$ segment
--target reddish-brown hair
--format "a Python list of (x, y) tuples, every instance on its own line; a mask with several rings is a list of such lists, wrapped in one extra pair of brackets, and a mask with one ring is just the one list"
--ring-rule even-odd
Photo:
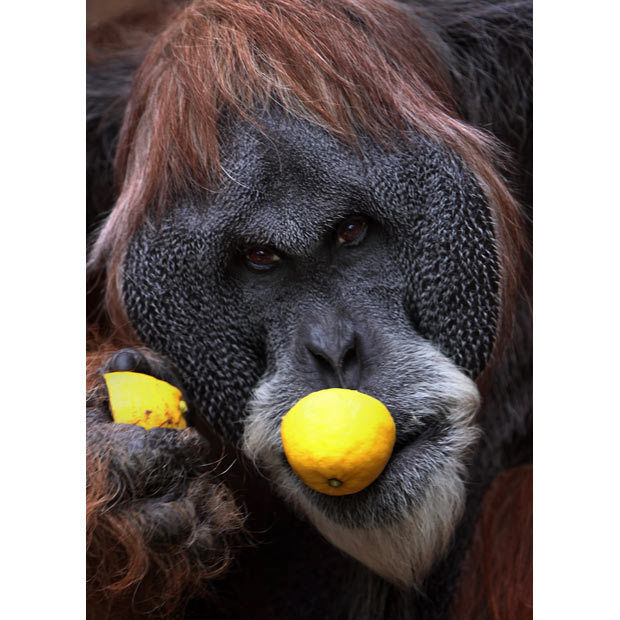
[[(175, 521), (193, 526), (186, 536), (164, 545), (152, 544), (147, 515), (149, 508), (148, 501), (123, 501), (115, 466), (109, 463), (109, 448), (100, 443), (87, 441), (86, 460), (86, 559), (88, 583), (87, 598), (89, 618), (133, 618), (144, 615), (150, 618), (168, 618), (182, 608), (190, 596), (200, 596), (209, 600), (217, 596), (210, 584), (212, 580), (227, 571), (239, 546), (252, 544), (243, 529), (245, 517), (229, 488), (219, 481), (218, 470), (222, 460), (215, 459), (209, 469), (188, 480), (186, 495), (190, 504), (198, 502), (209, 518), (197, 524), (194, 512), (177, 500), (175, 507)], [(99, 370), (115, 350), (135, 343), (101, 339), (101, 335), (92, 331), (88, 333), (87, 380), (88, 398), (94, 408), (100, 407), (103, 390)], [(211, 545), (198, 556), (191, 550), (194, 540), (211, 540)], [(197, 433), (192, 429), (185, 429), (184, 433)]]
[(533, 478), (531, 466), (522, 466), (502, 472), (493, 482), (485, 496), (471, 546), (461, 574), (458, 591), (454, 601), (451, 617), (455, 620), (478, 620), (483, 617), (492, 620), (531, 620), (533, 611), (532, 600), (533, 593), (532, 501)]
[[(140, 34), (128, 45), (124, 28), (114, 24), (99, 31), (101, 38), (92, 38), (88, 56), (96, 63), (103, 38), (115, 54), (131, 46), (130, 55), (145, 57), (135, 77), (119, 141), (116, 165), (119, 198), (92, 251), (89, 263), (90, 283), (106, 288), (106, 306), (117, 340), (91, 339), (90, 384), (97, 385), (95, 372), (110, 351), (131, 343), (135, 337), (127, 321), (121, 295), (121, 268), (128, 242), (149, 211), (162, 214), (174, 196), (216, 187), (219, 177), (219, 123), (224, 111), (256, 123), (257, 114), (275, 100), (292, 114), (320, 126), (355, 149), (357, 136), (365, 132), (387, 147), (412, 128), (447, 146), (463, 159), (476, 176), (493, 210), (501, 271), (502, 303), (500, 334), (507, 332), (523, 240), (519, 211), (497, 170), (499, 149), (491, 137), (460, 120), (452, 97), (449, 75), (417, 13), (410, 8), (384, 0), (340, 0), (309, 2), (302, 0), (198, 0), (179, 9), (176, 0), (158, 0), (147, 21), (138, 18)], [(140, 582), (145, 601), (151, 596), (164, 614), (182, 600), (183, 593), (205, 583), (225, 568), (229, 550), (196, 573), (182, 557), (168, 558), (152, 552), (135, 524), (135, 514), (109, 511), (115, 490), (110, 485), (105, 462), (96, 451), (88, 454), (89, 567), (96, 606), (104, 616), (112, 609), (122, 609)], [(503, 539), (514, 543), (504, 558), (517, 558), (516, 570), (528, 560), (502, 526), (509, 506), (526, 505), (532, 489), (510, 490), (509, 484), (495, 484), (488, 496), (468, 565), (484, 567), (484, 571), (465, 571), (461, 591), (470, 594), (457, 600), (457, 618), (473, 618), (482, 604), (503, 620), (501, 604), (509, 599), (489, 581), (501, 569), (499, 556), (489, 553)], [(231, 502), (227, 513), (233, 528), (242, 526)], [(136, 20), (130, 15), (123, 26), (136, 30)], [(115, 553), (108, 554), (110, 540), (118, 541)], [(519, 583), (528, 583), (519, 572)]]
[(493, 208), (500, 261), (504, 319), (499, 331), (504, 333), (510, 313), (507, 309), (514, 294), (522, 233), (518, 209), (494, 164), (498, 151), (491, 137), (460, 120), (452, 98), (448, 73), (414, 10), (385, 0), (337, 0), (311, 3), (303, 0), (197, 0), (175, 14), (167, 28), (157, 37), (136, 75), (119, 140), (116, 164), (119, 198), (92, 251), (89, 266), (91, 277), (105, 278), (107, 312), (112, 323), (120, 331), (131, 335), (121, 296), (121, 266), (128, 242), (151, 208), (161, 215), (173, 196), (216, 186), (219, 176), (218, 124), (224, 111), (252, 121), (260, 110), (276, 99), (286, 110), (323, 128), (354, 147), (358, 133), (366, 133), (387, 146), (411, 127), (458, 153), (474, 173)]
[[(145, 509), (140, 502), (127, 502), (124, 507), (119, 500), (119, 490), (105, 457), (96, 448), (87, 450), (87, 490), (86, 533), (88, 586), (87, 591), (89, 610), (92, 617), (132, 618), (142, 614), (152, 617), (168, 617), (181, 608), (188, 597), (199, 595), (208, 599), (216, 596), (209, 584), (216, 577), (226, 572), (232, 562), (235, 549), (231, 546), (236, 534), (241, 533), (244, 519), (229, 490), (222, 484), (215, 484), (216, 478), (209, 472), (192, 479), (188, 487), (188, 494), (194, 502), (198, 497), (210, 516), (185, 539), (173, 544), (155, 546), (149, 538)], [(189, 550), (193, 538), (209, 536), (213, 547), (199, 557), (193, 557)], [(179, 504), (176, 508), (179, 520), (185, 519), (188, 523), (191, 512)]]

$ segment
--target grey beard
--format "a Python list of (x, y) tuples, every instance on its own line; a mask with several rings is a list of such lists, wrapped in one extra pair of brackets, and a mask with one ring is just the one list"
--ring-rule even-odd
[(361, 386), (360, 390), (380, 399), (394, 413), (398, 436), (414, 437), (419, 429), (419, 436), (395, 450), (390, 462), (379, 478), (366, 489), (350, 496), (334, 497), (325, 496), (306, 487), (293, 473), (284, 456), (280, 433), (281, 419), (297, 400), (312, 390), (299, 384), (299, 375), (291, 360), (278, 362), (274, 371), (259, 383), (248, 405), (248, 415), (244, 427), (243, 450), (270, 478), (275, 490), (309, 520), (330, 543), (356, 559), (376, 574), (404, 589), (418, 588), (434, 564), (444, 553), (464, 509), (465, 497), (465, 462), (468, 452), (476, 443), (479, 433), (473, 419), (480, 405), (480, 396), (475, 383), (429, 343), (421, 338), (398, 339), (392, 336), (386, 347), (389, 353), (373, 386)]

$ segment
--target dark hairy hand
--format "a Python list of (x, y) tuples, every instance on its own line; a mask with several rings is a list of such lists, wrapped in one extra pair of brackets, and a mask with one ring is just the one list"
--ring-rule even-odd
[[(112, 423), (107, 404), (107, 391), (102, 380), (89, 394), (87, 414), (87, 558), (88, 578), (96, 599), (92, 604), (103, 614), (115, 612), (109, 601), (119, 602), (119, 593), (125, 592), (136, 613), (163, 614), (193, 593), (204, 590), (208, 580), (224, 571), (230, 560), (230, 542), (242, 527), (242, 516), (229, 491), (213, 472), (221, 454), (218, 446), (191, 427), (183, 430), (156, 428), (149, 430), (136, 426)], [(146, 350), (125, 349), (111, 357), (101, 371), (132, 370), (170, 380), (175, 372)]]

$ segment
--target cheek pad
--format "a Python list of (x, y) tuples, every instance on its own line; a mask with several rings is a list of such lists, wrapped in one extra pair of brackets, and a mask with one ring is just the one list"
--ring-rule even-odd
[[(499, 272), (491, 212), (476, 182), (459, 162), (420, 140), (414, 156), (382, 156), (366, 169), (373, 208), (368, 209), (391, 233), (399, 269), (407, 284), (405, 304), (414, 327), (474, 379), (484, 368), (494, 345), (499, 310)], [(182, 374), (183, 386), (195, 403), (200, 403), (202, 414), (220, 434), (232, 441), (239, 440), (247, 400), (265, 369), (265, 347), (260, 327), (252, 323), (253, 317), (234, 282), (221, 280), (226, 258), (217, 254), (215, 239), (171, 216), (158, 230), (145, 225), (133, 239), (124, 264), (123, 295), (130, 319), (145, 345), (169, 357)]]
[(487, 363), (495, 341), (499, 310), (499, 272), (492, 215), (484, 197), (473, 177), (461, 164), (437, 152), (417, 157), (414, 172), (387, 200), (400, 202), (394, 207), (401, 215), (397, 232), (400, 266), (408, 281), (407, 305), (412, 322), (419, 333), (431, 341), (471, 377), (476, 379)]
[(482, 192), (472, 175), (458, 159), (421, 136), (413, 136), (406, 154), (381, 151), (372, 155), (367, 162), (367, 178), (371, 193), (373, 214), (386, 226), (396, 249), (399, 268), (407, 282), (406, 310), (416, 331), (433, 343), (472, 378), (476, 378), (486, 365), (495, 341), (499, 310), (499, 267), (495, 244), (493, 218)]
[(200, 414), (225, 438), (234, 442), (240, 438), (245, 405), (265, 366), (263, 350), (258, 328), (249, 322), (238, 291), (229, 282), (225, 283), (212, 275), (213, 250), (199, 234), (192, 234), (167, 220), (158, 231), (144, 226), (133, 239), (123, 266), (123, 294), (129, 318), (145, 345), (167, 356), (179, 371), (184, 387), (193, 403), (200, 405)]
[(440, 350), (465, 370), (471, 378), (476, 378), (484, 368), (490, 356), (496, 335), (499, 306), (499, 275), (490, 218), (483, 201), (472, 199), (471, 194), (466, 210), (449, 212), (438, 201), (433, 204), (433, 215), (420, 221), (413, 233), (421, 252), (410, 280), (413, 296), (412, 319), (420, 331), (439, 346)]

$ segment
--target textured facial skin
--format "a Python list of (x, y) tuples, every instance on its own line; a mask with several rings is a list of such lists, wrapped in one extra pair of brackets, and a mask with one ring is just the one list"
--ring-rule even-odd
[[(203, 198), (181, 199), (160, 227), (145, 225), (133, 242), (124, 265), (124, 297), (130, 318), (146, 345), (168, 356), (179, 370), (185, 388), (202, 415), (228, 440), (243, 444), (247, 453), (269, 472), (276, 487), (304, 511), (327, 538), (387, 578), (409, 585), (425, 573), (446, 545), (461, 512), (465, 494), (462, 480), (467, 452), (478, 436), (471, 421), (480, 403), (474, 379), (485, 365), (493, 344), (498, 313), (498, 276), (491, 215), (476, 184), (458, 161), (419, 137), (398, 152), (386, 152), (371, 143), (361, 143), (361, 156), (318, 129), (273, 112), (259, 129), (246, 125), (232, 127), (224, 149), (222, 189)], [(340, 385), (373, 395), (388, 406), (397, 424), (397, 443), (392, 461), (374, 484), (356, 495), (334, 498), (311, 491), (295, 478), (284, 459), (279, 434), (280, 417), (300, 398), (313, 391)], [(335, 230), (341, 221), (361, 214), (370, 224), (365, 238), (355, 247), (339, 246)], [(281, 258), (271, 269), (255, 271), (243, 259), (245, 248), (269, 245)], [(377, 531), (376, 552), (358, 552), (359, 542), (348, 536), (358, 528)], [(404, 546), (405, 565), (390, 570), (373, 560), (397, 564), (395, 557)], [(339, 375), (325, 360), (331, 355), (342, 363)]]

